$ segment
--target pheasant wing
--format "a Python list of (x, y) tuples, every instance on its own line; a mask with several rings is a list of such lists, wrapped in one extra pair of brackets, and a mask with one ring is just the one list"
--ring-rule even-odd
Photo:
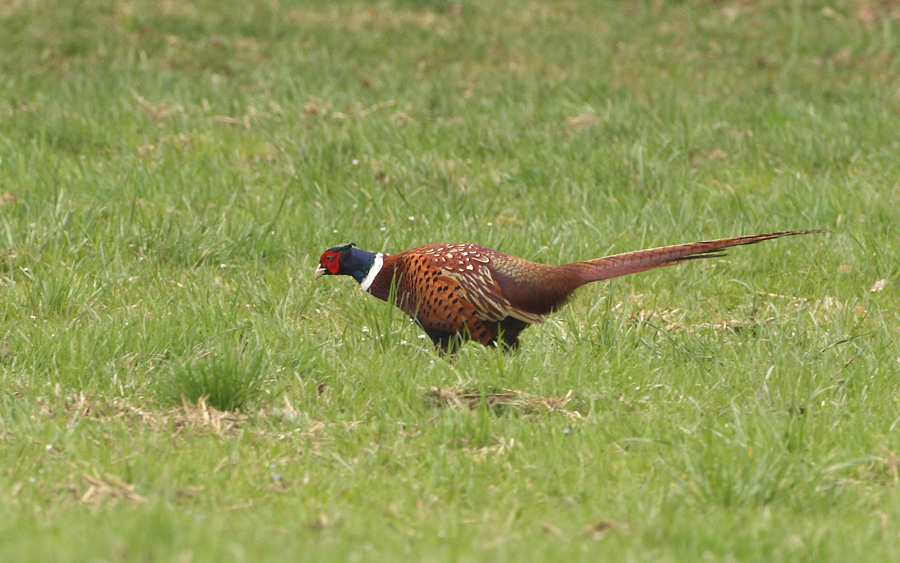
[(486, 264), (477, 264), (462, 272), (443, 270), (441, 274), (457, 281), (459, 285), (457, 293), (473, 304), (480, 319), (485, 321), (496, 322), (502, 321), (508, 317), (512, 317), (531, 324), (543, 323), (544, 319), (542, 315), (531, 313), (513, 306), (503, 293), (502, 289), (493, 277), (490, 267)]

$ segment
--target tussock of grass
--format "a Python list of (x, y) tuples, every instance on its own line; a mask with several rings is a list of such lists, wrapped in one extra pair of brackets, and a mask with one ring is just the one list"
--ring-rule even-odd
[(208, 351), (177, 365), (163, 385), (163, 393), (171, 400), (176, 399), (185, 404), (207, 404), (222, 411), (234, 411), (246, 408), (250, 402), (257, 399), (262, 388), (266, 374), (266, 363), (265, 354), (261, 349), (231, 348), (225, 347), (223, 349)]

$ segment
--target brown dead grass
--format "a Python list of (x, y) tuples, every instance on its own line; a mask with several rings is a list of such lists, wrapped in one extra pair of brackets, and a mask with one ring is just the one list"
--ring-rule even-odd
[(135, 93), (135, 100), (140, 104), (143, 109), (154, 122), (158, 122), (167, 120), (175, 116), (186, 117), (186, 109), (182, 106), (171, 106), (164, 103), (154, 103)]
[[(110, 422), (124, 419), (130, 427), (143, 426), (156, 431), (171, 429), (174, 436), (189, 431), (202, 434), (210, 433), (223, 436), (237, 429), (240, 423), (247, 419), (247, 415), (234, 412), (218, 410), (208, 405), (203, 397), (195, 405), (182, 398), (182, 405), (164, 412), (149, 411), (141, 408), (120, 397), (104, 400), (78, 393), (65, 401), (62, 415), (103, 422)], [(49, 402), (43, 401), (41, 405), (41, 413), (46, 416), (54, 416), (59, 413), (51, 407)]]
[(148, 499), (136, 491), (134, 485), (127, 483), (115, 476), (107, 473), (102, 477), (83, 472), (82, 477), (87, 487), (80, 500), (85, 504), (97, 507), (107, 504), (118, 504), (121, 500), (135, 504), (142, 504)]
[(168, 414), (177, 433), (187, 429), (197, 429), (209, 431), (221, 436), (235, 430), (241, 422), (247, 419), (246, 415), (234, 412), (218, 410), (206, 404), (205, 398), (201, 397), (196, 405), (190, 403), (182, 396), (182, 407), (171, 410)]
[(384, 4), (373, 4), (347, 7), (335, 6), (327, 10), (294, 9), (287, 13), (288, 21), (306, 26), (337, 28), (350, 32), (361, 32), (367, 30), (393, 30), (412, 27), (427, 30), (440, 36), (447, 36), (462, 13), (461, 6), (455, 5), (443, 11), (397, 9)]
[(621, 526), (613, 520), (604, 519), (587, 525), (583, 531), (583, 534), (586, 538), (598, 541), (602, 539), (608, 531), (613, 530)]
[(856, 0), (854, 8), (854, 14), (857, 19), (863, 26), (870, 27), (880, 25), (883, 20), (888, 19), (894, 21), (900, 21), (900, 1), (896, 0)]
[(582, 419), (582, 414), (576, 410), (566, 408), (574, 396), (574, 390), (569, 390), (564, 397), (541, 397), (514, 390), (496, 392), (485, 394), (477, 390), (465, 390), (458, 387), (441, 388), (437, 387), (432, 387), (425, 392), (426, 397), (437, 406), (446, 406), (458, 408), (475, 409), (483, 402), (492, 409), (511, 408), (519, 411), (529, 416), (535, 416), (552, 412), (561, 414), (573, 419)]
[[(732, 319), (722, 318), (709, 322), (690, 324), (682, 322), (687, 315), (682, 308), (653, 310), (642, 307), (644, 294), (635, 293), (631, 295), (628, 302), (622, 301), (612, 307), (612, 311), (622, 311), (628, 306), (638, 310), (628, 315), (625, 322), (630, 325), (648, 324), (657, 326), (661, 332), (679, 332), (694, 333), (712, 330), (738, 333), (746, 329), (766, 324), (771, 324), (791, 318), (801, 307), (825, 322), (841, 311), (850, 309), (856, 317), (865, 317), (868, 311), (859, 303), (843, 301), (827, 296), (816, 299), (759, 291), (759, 295), (777, 300), (785, 312), (777, 315), (760, 318), (752, 316), (745, 319)], [(882, 283), (877, 282), (868, 290), (877, 292), (884, 287)]]
[(602, 119), (594, 113), (585, 113), (576, 116), (568, 117), (565, 122), (568, 128), (578, 131), (582, 131), (596, 125), (602, 124)]

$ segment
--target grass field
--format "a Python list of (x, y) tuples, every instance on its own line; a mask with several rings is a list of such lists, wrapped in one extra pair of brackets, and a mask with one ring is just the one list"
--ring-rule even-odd
[[(789, 2), (413, 1), (386, 2), (14, 0), (0, 6), (0, 561), (522, 560), (759, 561), (897, 560), (900, 556), (900, 296), (900, 4), (888, 1)], [(427, 242), (472, 241), (532, 260), (556, 263), (693, 240), (809, 227), (831, 232), (734, 249), (725, 257), (584, 287), (567, 309), (524, 333), (521, 351), (506, 354), (469, 344), (453, 360), (438, 355), (400, 311), (359, 292), (350, 278), (312, 279), (320, 252), (342, 241), (389, 253)]]

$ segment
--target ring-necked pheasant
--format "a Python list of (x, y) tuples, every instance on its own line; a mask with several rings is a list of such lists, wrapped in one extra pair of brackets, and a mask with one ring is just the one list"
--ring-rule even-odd
[(818, 230), (789, 231), (689, 243), (636, 251), (580, 262), (555, 266), (531, 262), (478, 245), (465, 243), (429, 244), (391, 255), (366, 251), (358, 248), (352, 243), (332, 247), (323, 253), (314, 275), (351, 275), (360, 285), (361, 289), (387, 302), (395, 283), (396, 305), (419, 323), (435, 344), (445, 350), (457, 344), (459, 338), (471, 338), (485, 345), (495, 346), (500, 338), (509, 347), (517, 347), (520, 332), (531, 324), (542, 323), (546, 315), (560, 309), (576, 289), (584, 284), (702, 258), (722, 256), (725, 248), (756, 243), (781, 237), (822, 232)]

